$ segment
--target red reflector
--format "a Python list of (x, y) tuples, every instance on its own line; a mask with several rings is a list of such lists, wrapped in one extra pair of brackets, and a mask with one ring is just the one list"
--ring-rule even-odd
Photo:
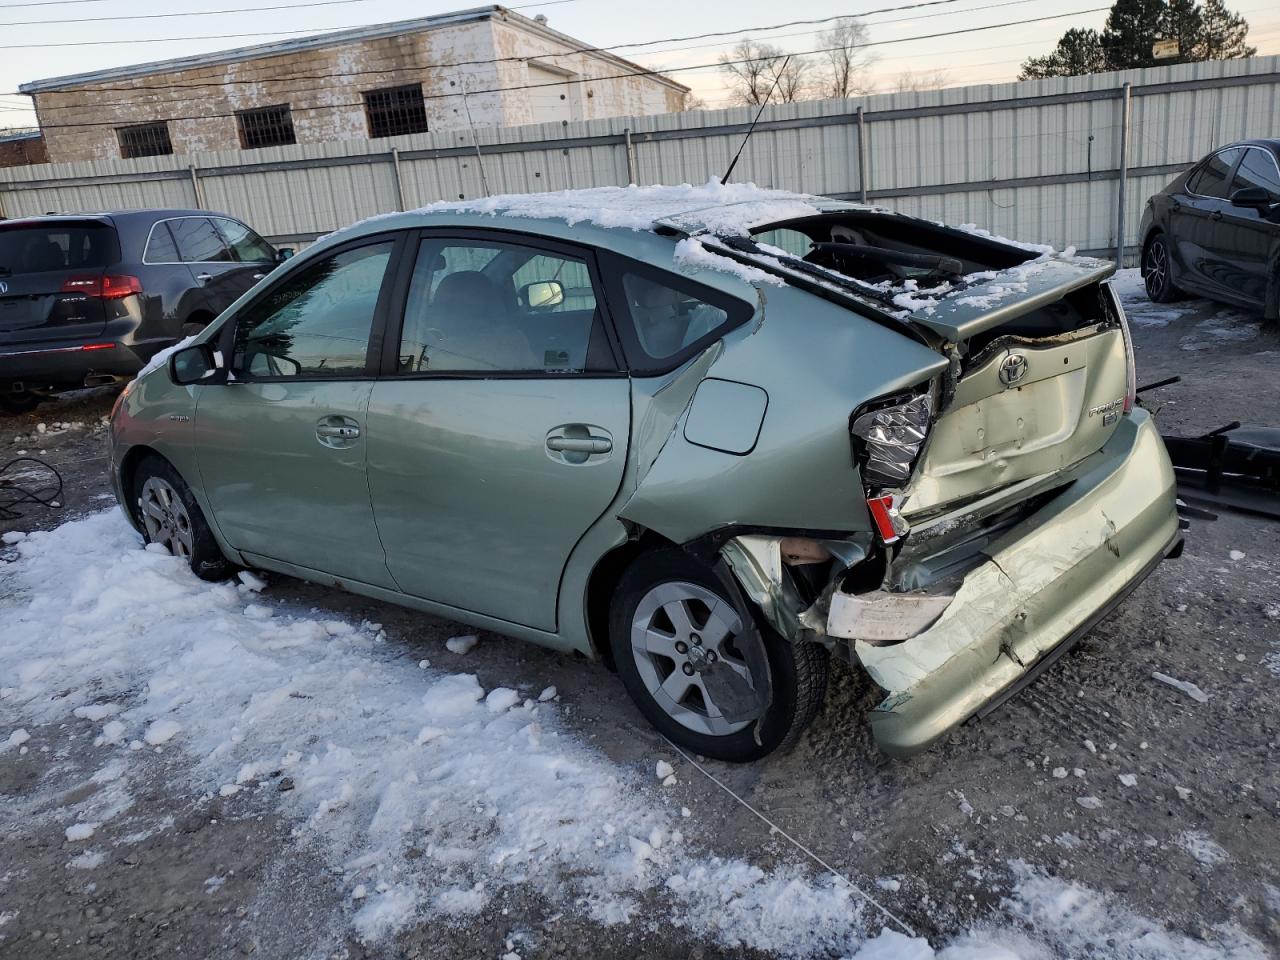
[(143, 293), (141, 281), (137, 277), (125, 275), (83, 275), (70, 277), (63, 281), (62, 292), (79, 293), (92, 297), (106, 299), (120, 299), (135, 293)]
[(897, 541), (900, 536), (895, 529), (890, 511), (893, 505), (893, 498), (889, 494), (878, 497), (868, 498), (867, 503), (872, 519), (882, 540), (886, 545)]
[(83, 351), (87, 351), (109, 349), (116, 345), (112, 343), (100, 343), (98, 344), (90, 344), (82, 345), (79, 349)]

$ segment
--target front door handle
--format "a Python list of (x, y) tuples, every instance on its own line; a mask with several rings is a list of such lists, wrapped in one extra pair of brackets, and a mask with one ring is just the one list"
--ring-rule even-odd
[(592, 454), (606, 453), (612, 451), (612, 442), (608, 437), (594, 436), (580, 437), (558, 436), (552, 436), (547, 439), (546, 446), (550, 451)]
[(213, 279), (212, 275), (206, 272), (206, 273), (197, 274), (196, 278), (199, 282), (203, 283), (207, 283)]
[(1219, 221), (1222, 219), (1222, 215), (1221, 211), (1216, 210), (1209, 214), (1209, 219), (1212, 221)]
[(316, 425), (316, 436), (321, 444), (335, 448), (341, 448), (351, 446), (361, 435), (361, 430), (358, 422), (351, 418), (337, 415), (330, 415), (319, 420)]

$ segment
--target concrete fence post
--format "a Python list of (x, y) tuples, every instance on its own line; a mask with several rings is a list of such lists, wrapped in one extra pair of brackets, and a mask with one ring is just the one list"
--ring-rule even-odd
[(1119, 174), (1118, 179), (1115, 236), (1115, 259), (1118, 270), (1124, 266), (1126, 227), (1126, 198), (1127, 180), (1130, 157), (1130, 145), (1132, 94), (1131, 83), (1125, 82), (1121, 88), (1121, 112)]
[(860, 105), (857, 109), (857, 135), (859, 174), (859, 188), (860, 202), (866, 204), (868, 200), (868, 149), (864, 108)]

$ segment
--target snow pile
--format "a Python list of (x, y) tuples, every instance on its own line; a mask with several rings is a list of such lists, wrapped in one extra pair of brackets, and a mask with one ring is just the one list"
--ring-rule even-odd
[[(383, 939), (412, 922), (474, 917), (510, 888), (521, 887), (604, 924), (663, 922), (723, 947), (808, 956), (1023, 960), (1058, 955), (1145, 958), (1263, 957), (1262, 949), (1234, 930), (1219, 930), (1213, 946), (1175, 935), (1098, 894), (1014, 864), (1013, 887), (1002, 907), (1019, 928), (998, 917), (935, 953), (926, 941), (883, 930), (884, 919), (845, 884), (791, 863), (767, 868), (706, 852), (696, 822), (650, 778), (676, 772), (666, 759), (643, 770), (624, 769), (571, 737), (562, 726), (552, 689), (483, 688), (474, 675), (425, 669), (386, 640), (379, 628), (284, 610), (243, 583), (203, 584), (177, 559), (141, 545), (115, 510), (30, 535), (17, 545), (19, 560), (0, 569), (0, 719), (10, 731), (57, 723), (91, 724), (101, 737), (80, 737), (81, 762), (96, 766), (97, 797), (71, 807), (48, 804), (70, 843), (112, 837), (113, 821), (130, 808), (129, 779), (154, 780), (154, 751), (166, 752), (165, 777), (185, 768), (196, 789), (256, 816), (265, 803), (294, 820), (293, 838), (327, 860), (355, 930), (363, 940)], [(96, 852), (76, 846), (74, 866), (92, 869)]]
[(831, 203), (821, 198), (781, 190), (761, 188), (752, 183), (722, 184), (715, 177), (704, 184), (604, 187), (541, 193), (502, 195), (471, 201), (440, 201), (419, 209), (417, 213), (461, 212), (529, 218), (562, 220), (570, 224), (587, 223), (602, 227), (648, 231), (659, 221), (673, 221), (691, 230), (705, 228), (710, 232), (723, 235), (746, 235), (754, 226), (818, 214), (822, 205)]

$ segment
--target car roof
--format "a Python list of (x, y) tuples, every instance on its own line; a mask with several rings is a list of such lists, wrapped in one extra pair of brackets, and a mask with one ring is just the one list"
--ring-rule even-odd
[(1274, 153), (1280, 154), (1280, 138), (1254, 138), (1237, 141), (1215, 148), (1214, 152), (1231, 147), (1256, 146), (1269, 149)]
[(52, 213), (43, 215), (20, 217), (0, 222), (9, 225), (21, 223), (45, 223), (99, 221), (105, 224), (144, 220), (150, 222), (167, 218), (185, 216), (208, 216), (231, 217), (231, 215), (216, 211), (174, 208), (149, 208), (147, 209), (133, 209), (98, 211)]
[(595, 246), (670, 268), (674, 240), (702, 233), (742, 234), (775, 223), (842, 210), (873, 210), (877, 208), (814, 196), (758, 187), (753, 184), (728, 184), (712, 181), (702, 186), (605, 187), (441, 202), (414, 211), (379, 215), (359, 222), (320, 239), (307, 251), (390, 230), (438, 227), (504, 230)]

